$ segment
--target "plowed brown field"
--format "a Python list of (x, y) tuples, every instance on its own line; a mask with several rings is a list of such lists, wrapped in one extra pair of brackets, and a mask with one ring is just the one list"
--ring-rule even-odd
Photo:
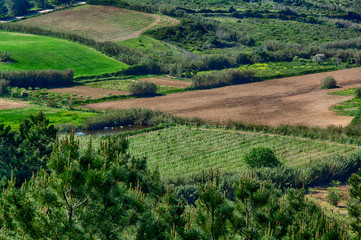
[[(97, 109), (127, 109), (137, 107), (156, 109), (174, 114), (183, 117), (197, 117), (211, 121), (220, 121), (230, 119), (244, 123), (265, 124), (274, 126), (282, 124), (304, 125), (325, 127), (331, 125), (348, 125), (351, 121), (353, 117), (339, 116), (333, 113), (331, 107), (353, 97), (345, 96), (327, 95), (331, 92), (352, 87), (361, 86), (361, 68), (356, 68), (344, 70), (278, 79), (242, 85), (230, 86), (208, 90), (204, 90), (173, 94), (151, 98), (134, 99), (86, 105), (83, 107)], [(341, 88), (328, 90), (320, 89), (320, 80), (326, 76), (334, 76), (338, 84)]]

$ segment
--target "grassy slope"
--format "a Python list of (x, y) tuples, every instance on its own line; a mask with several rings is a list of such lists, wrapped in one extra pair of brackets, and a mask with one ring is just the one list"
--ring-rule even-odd
[(0, 63), (0, 71), (19, 70), (31, 70), (54, 69), (61, 70), (69, 68), (73, 68), (75, 71), (75, 76), (82, 76), (95, 75), (119, 71), (127, 67), (128, 66), (102, 54), (92, 49), (79, 44), (73, 43), (65, 40), (61, 40), (49, 37), (37, 36), (33, 35), (5, 32), (0, 32), (0, 51), (6, 51), (11, 53), (12, 59), (17, 61), (9, 64), (5, 63)]
[(52, 30), (73, 33), (100, 41), (119, 41), (147, 27), (151, 24), (155, 22), (157, 18), (161, 18), (159, 22), (159, 27), (167, 25), (172, 23), (172, 19), (167, 17), (143, 13), (119, 8), (103, 6), (84, 5), (77, 7), (32, 18), (16, 23), (17, 24), (22, 24), (41, 27), (42, 28)]
[(191, 129), (187, 127), (176, 127), (138, 136), (130, 139), (130, 145), (131, 155), (138, 157), (146, 156), (148, 165), (153, 169), (158, 165), (162, 178), (166, 179), (185, 178), (190, 175), (197, 174), (212, 167), (218, 169), (222, 172), (235, 172), (247, 169), (247, 165), (243, 161), (243, 156), (255, 147), (261, 146), (268, 147), (274, 150), (277, 157), (286, 165), (297, 168), (306, 165), (312, 161), (316, 161), (333, 155), (342, 154), (356, 149), (352, 146), (332, 144), (325, 142), (320, 142), (312, 140), (305, 140), (294, 137), (276, 136), (262, 134), (246, 133), (242, 133), (227, 131), (220, 131), (209, 129)]
[(71, 122), (79, 125), (84, 117), (89, 117), (97, 115), (97, 113), (89, 112), (73, 111), (63, 108), (51, 108), (44, 106), (35, 105), (31, 105), (26, 107), (14, 109), (4, 110), (0, 110), (0, 122), (6, 125), (10, 125), (14, 129), (18, 129), (19, 125), (24, 119), (24, 118), (28, 118), (30, 114), (36, 114), (40, 111), (45, 112), (46, 116), (50, 121), (52, 123), (56, 125), (62, 123), (67, 123)]

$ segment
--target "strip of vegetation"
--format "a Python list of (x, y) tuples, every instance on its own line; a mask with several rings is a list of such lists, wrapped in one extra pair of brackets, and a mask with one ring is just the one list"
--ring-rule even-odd
[(27, 88), (28, 87), (47, 87), (64, 86), (68, 86), (73, 83), (74, 69), (68, 69), (63, 71), (54, 70), (28, 71), (16, 71), (0, 72), (0, 79), (4, 79), (8, 81), (10, 86), (17, 87)]

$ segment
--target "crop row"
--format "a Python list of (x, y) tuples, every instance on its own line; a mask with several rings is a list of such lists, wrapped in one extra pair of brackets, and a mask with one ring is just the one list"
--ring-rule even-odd
[(247, 169), (247, 165), (243, 160), (243, 156), (253, 148), (261, 146), (271, 148), (279, 160), (286, 165), (295, 168), (300, 168), (311, 162), (316, 162), (328, 157), (335, 155), (341, 155), (356, 150), (356, 147), (294, 137), (262, 134), (256, 133), (248, 133), (200, 128), (194, 129), (183, 126), (178, 126), (143, 135), (137, 136), (130, 139), (130, 151), (133, 156), (138, 157), (146, 157), (148, 165), (152, 168), (158, 167), (162, 177), (165, 179), (172, 179), (194, 175), (210, 168), (216, 168), (223, 172), (235, 172)]

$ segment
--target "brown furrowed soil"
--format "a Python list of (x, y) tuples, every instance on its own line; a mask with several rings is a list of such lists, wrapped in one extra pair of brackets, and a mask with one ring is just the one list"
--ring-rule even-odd
[(158, 85), (162, 85), (166, 86), (177, 87), (183, 88), (190, 87), (191, 83), (190, 81), (186, 81), (180, 80), (171, 79), (163, 77), (153, 77), (149, 78), (140, 79), (141, 81), (145, 81), (152, 82)]
[[(352, 96), (344, 96), (328, 95), (328, 93), (354, 87), (361, 86), (361, 68), (356, 68), (344, 70), (278, 79), (248, 84), (229, 86), (220, 88), (179, 93), (150, 98), (131, 99), (127, 100), (86, 105), (83, 107), (97, 109), (126, 109), (138, 107), (156, 109), (174, 114), (183, 117), (198, 117), (210, 121), (221, 121), (230, 119), (244, 123), (263, 124), (275, 126), (282, 124), (303, 125), (325, 127), (330, 125), (345, 126), (351, 122), (352, 117), (336, 115), (330, 107), (352, 98)], [(320, 89), (320, 80), (327, 76), (334, 76), (338, 84), (341, 88), (326, 90), (327, 89)]]
[(75, 93), (79, 97), (81, 94), (85, 99), (87, 96), (91, 96), (93, 100), (94, 99), (104, 97), (111, 95), (127, 95), (130, 93), (122, 91), (105, 89), (88, 87), (84, 86), (75, 86), (77, 87), (62, 88), (58, 88), (48, 89), (48, 91), (56, 93), (63, 93), (61, 94), (67, 93), (71, 95), (71, 94)]
[(106, 6), (85, 5), (51, 13), (36, 17), (30, 18), (13, 24), (18, 24), (38, 27), (49, 30), (72, 33), (99, 41), (114, 41), (116, 42), (139, 37), (143, 32), (149, 29), (153, 29), (157, 27), (168, 26), (179, 23), (179, 21), (170, 17), (146, 13), (114, 7)]
[(13, 109), (24, 107), (29, 105), (28, 104), (24, 102), (17, 102), (6, 100), (0, 99), (0, 110)]

